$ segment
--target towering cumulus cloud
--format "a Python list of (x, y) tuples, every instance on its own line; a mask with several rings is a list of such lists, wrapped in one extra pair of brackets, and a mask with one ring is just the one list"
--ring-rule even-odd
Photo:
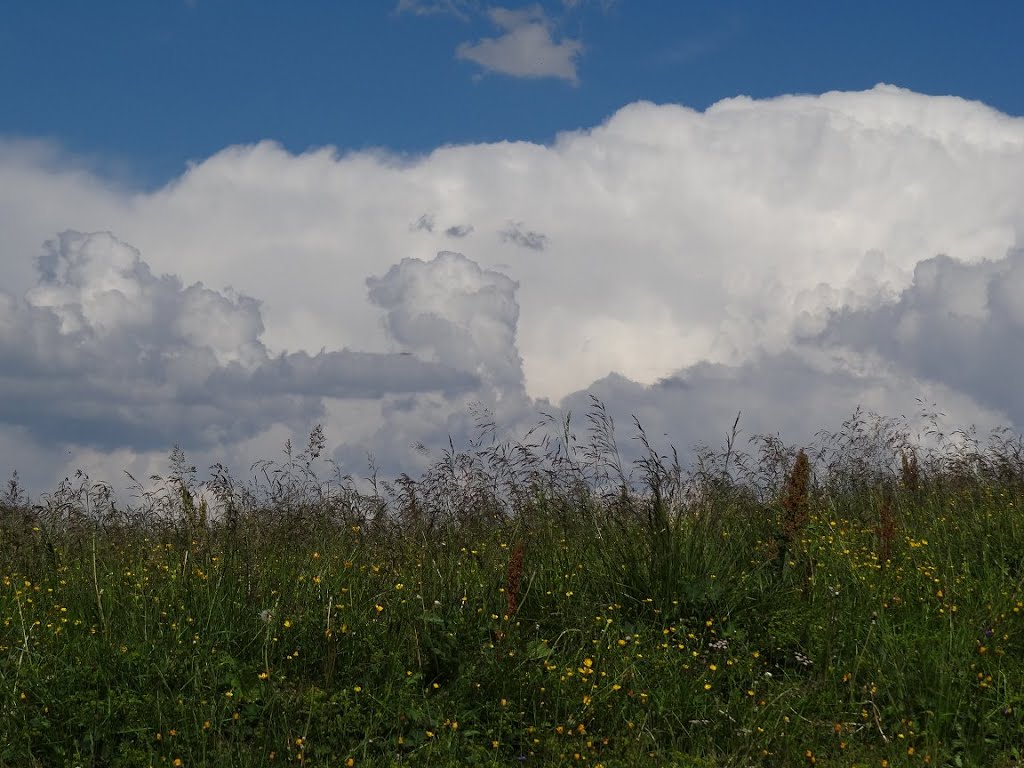
[(257, 300), (211, 290), (198, 283), (185, 287), (176, 276), (155, 276), (136, 250), (107, 233), (83, 234), (68, 231), (48, 243), (38, 262), (39, 282), (20, 302), (4, 295), (0, 304), (0, 355), (8, 362), (0, 376), (0, 421), (23, 426), (41, 438), (104, 448), (163, 449), (174, 443), (196, 448), (254, 436), (276, 422), (300, 429), (322, 415), (321, 398), (378, 397), (389, 392), (441, 391), (450, 393), (476, 388), (478, 378), (461, 370), (399, 355), (375, 355), (347, 351), (283, 354), (271, 358), (260, 339), (264, 327)]
[(870, 352), (922, 379), (942, 382), (972, 396), (978, 402), (1005, 414), (1019, 428), (1024, 428), (1024, 397), (1020, 385), (1024, 377), (1024, 250), (1012, 249), (1004, 258), (967, 265), (942, 255), (923, 261), (916, 266), (912, 284), (895, 300), (869, 310), (845, 310), (835, 313), (819, 340), (863, 352)]
[(460, 253), (442, 252), (430, 262), (408, 259), (393, 267), (383, 277), (367, 279), (370, 300), (387, 311), (387, 328), (397, 341), (454, 369), (474, 372), (495, 399), (505, 393), (520, 393), (523, 388), (523, 374), (515, 340), (519, 308), (515, 298), (516, 283), (503, 274), (483, 269)]
[(1024, 300), (1024, 122), (973, 102), (879, 86), (867, 92), (726, 100), (700, 113), (680, 105), (630, 104), (594, 128), (562, 134), (549, 145), (510, 142), (446, 147), (414, 158), (324, 148), (296, 156), (269, 142), (226, 148), (157, 191), (130, 191), (89, 174), (42, 145), (0, 144), (0, 257), (6, 278), (0, 303), (0, 459), (45, 484), (78, 462), (144, 461), (158, 469), (174, 441), (195, 453), (195, 464), (230, 457), (243, 467), (319, 421), (347, 470), (371, 452), (388, 473), (417, 465), (419, 443), (432, 447), (462, 441), (475, 429), (469, 408), (479, 403), (515, 435), (545, 410), (584, 407), (589, 391), (604, 397), (620, 424), (634, 413), (654, 432), (666, 432), (681, 446), (717, 439), (741, 409), (747, 432), (770, 431), (797, 442), (838, 423), (859, 404), (889, 414), (912, 413), (918, 397), (936, 403), (954, 423), (1024, 428), (1020, 343)]

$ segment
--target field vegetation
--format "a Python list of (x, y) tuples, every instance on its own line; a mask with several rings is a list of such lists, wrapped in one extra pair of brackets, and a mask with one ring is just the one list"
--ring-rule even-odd
[(1024, 444), (1010, 434), (929, 433), (913, 440), (903, 422), (856, 413), (840, 428), (801, 448), (764, 435), (739, 444), (736, 427), (721, 448), (698, 448), (688, 465), (655, 449), (638, 423), (631, 426), (639, 458), (624, 467), (611, 419), (597, 400), (581, 425), (554, 421), (517, 443), (500, 442), (483, 416), (479, 438), (463, 451), (451, 446), (423, 476), (361, 482), (323, 471), (324, 438), (318, 427), (302, 450), (256, 466), (243, 484), (218, 465), (202, 485), (180, 451), (172, 453), (170, 472), (123, 507), (104, 486), (79, 476), (32, 504), (13, 477), (0, 508), (0, 766), (456, 766), (1017, 766), (1024, 738)]

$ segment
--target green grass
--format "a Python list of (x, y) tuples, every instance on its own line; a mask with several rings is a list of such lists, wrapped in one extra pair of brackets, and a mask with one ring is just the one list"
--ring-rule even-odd
[(760, 438), (758, 455), (701, 450), (697, 468), (687, 473), (642, 441), (634, 486), (620, 469), (609, 418), (596, 403), (587, 445), (579, 446), (566, 424), (562, 440), (516, 446), (475, 444), (468, 453), (450, 452), (422, 479), (401, 478), (360, 493), (342, 477), (324, 483), (313, 474), (324, 440), (315, 430), (304, 453), (257, 467), (264, 482), (241, 488), (218, 466), (209, 485), (222, 502), (219, 515), (191, 501), (195, 477), (177, 451), (161, 490), (126, 511), (85, 477), (29, 506), (14, 484), (0, 510), (0, 766), (496, 765), (577, 766), (1018, 766), (1024, 728), (1024, 468), (1018, 440), (908, 454), (909, 444), (891, 423), (855, 418), (810, 453), (816, 474), (801, 486), (796, 451)]

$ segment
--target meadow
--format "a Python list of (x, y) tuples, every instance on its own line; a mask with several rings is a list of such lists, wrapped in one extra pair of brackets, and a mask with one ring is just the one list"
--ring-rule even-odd
[(214, 503), (199, 500), (197, 473), (176, 450), (168, 472), (122, 507), (105, 486), (80, 475), (32, 504), (13, 477), (0, 504), (0, 766), (703, 766), (1017, 766), (1024, 741), (1024, 448), (1018, 436), (930, 432), (920, 441), (900, 422), (857, 412), (838, 430), (800, 448), (766, 435), (739, 444), (736, 427), (721, 448), (700, 447), (685, 468), (673, 451), (659, 452), (636, 423), (629, 438), (638, 458), (624, 467), (611, 418), (597, 401), (579, 426), (559, 421), (515, 443), (499, 442), (484, 417), (479, 438), (463, 451), (450, 446), (424, 475), (363, 483), (323, 471), (324, 436), (317, 428), (303, 449), (255, 466), (244, 484), (216, 464), (203, 484)]

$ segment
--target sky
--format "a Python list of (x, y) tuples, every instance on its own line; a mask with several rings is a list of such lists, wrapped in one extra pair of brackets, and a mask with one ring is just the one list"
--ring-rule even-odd
[(323, 424), (331, 459), (356, 476), (367, 474), (368, 453), (384, 475), (420, 471), (449, 444), (467, 445), (481, 408), (492, 414), (501, 434), (521, 438), (543, 415), (585, 412), (591, 393), (607, 403), (628, 442), (631, 416), (680, 447), (721, 442), (739, 411), (744, 436), (770, 432), (795, 445), (839, 424), (857, 407), (912, 420), (933, 405), (955, 426), (1024, 428), (1024, 243), (1024, 57), (1018, 43), (1024, 8), (1004, 3), (647, 2), (602, 0), (491, 4), (469, 0), (402, 0), (369, 3), (174, 0), (95, 3), (37, 0), (0, 11), (0, 472), (16, 471), (32, 493), (48, 490), (79, 468), (110, 482), (164, 472), (175, 444), (201, 469), (221, 461), (240, 473)]

